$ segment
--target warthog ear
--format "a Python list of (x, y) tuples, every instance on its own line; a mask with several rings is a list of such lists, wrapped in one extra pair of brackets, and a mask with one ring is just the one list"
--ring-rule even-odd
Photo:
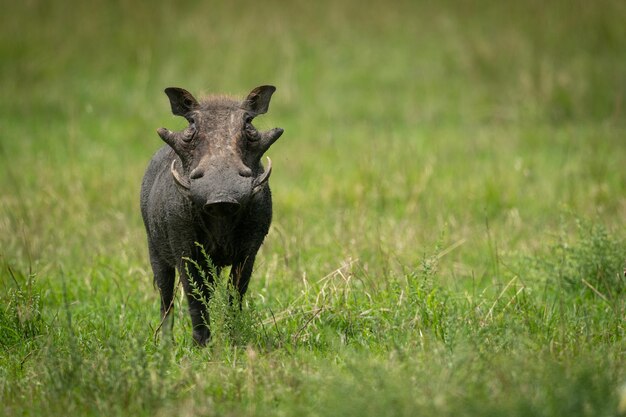
[(198, 102), (193, 96), (193, 95), (184, 89), (175, 87), (169, 87), (164, 90), (168, 97), (170, 101), (172, 112), (174, 115), (183, 116), (183, 117), (198, 106)]
[(276, 89), (274, 86), (264, 85), (265, 86), (260, 86), (252, 90), (241, 104), (241, 108), (250, 112), (256, 115), (263, 114), (267, 112), (269, 107), (269, 103), (272, 96)]

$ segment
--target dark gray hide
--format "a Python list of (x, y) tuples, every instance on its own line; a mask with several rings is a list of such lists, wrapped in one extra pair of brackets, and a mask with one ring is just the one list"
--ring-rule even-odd
[(272, 204), (268, 180), (271, 169), (271, 160), (265, 170), (260, 162), (263, 154), (284, 132), (277, 128), (260, 133), (252, 124), (253, 117), (266, 113), (275, 86), (256, 87), (242, 102), (222, 97), (212, 97), (199, 102), (186, 90), (179, 88), (166, 88), (173, 114), (186, 117), (189, 124), (182, 132), (172, 132), (164, 128), (158, 129), (158, 134), (167, 144), (154, 155), (144, 175), (141, 192), (141, 210), (147, 233), (149, 253), (155, 283), (161, 295), (161, 315), (164, 322), (164, 331), (171, 331), (175, 275), (177, 268), (187, 297), (193, 328), (193, 337), (198, 344), (205, 345), (210, 336), (206, 307), (192, 293), (193, 286), (197, 287), (207, 299), (211, 294), (191, 264), (186, 274), (184, 258), (189, 257), (205, 267), (206, 263), (196, 242), (200, 243), (218, 270), (232, 264), (230, 278), (242, 297), (247, 290), (256, 254), (268, 231), (272, 215)]

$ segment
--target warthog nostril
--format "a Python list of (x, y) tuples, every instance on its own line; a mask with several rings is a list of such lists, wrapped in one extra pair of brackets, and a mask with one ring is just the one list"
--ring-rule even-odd
[(204, 176), (204, 170), (203, 170), (199, 168), (195, 168), (190, 174), (190, 179), (196, 179), (200, 178)]
[(239, 175), (243, 177), (252, 177), (253, 173), (251, 169), (248, 167), (244, 166), (239, 169)]
[(203, 208), (206, 213), (214, 217), (225, 217), (234, 215), (238, 212), (240, 208), (240, 204), (236, 202), (223, 201), (216, 202), (206, 203)]

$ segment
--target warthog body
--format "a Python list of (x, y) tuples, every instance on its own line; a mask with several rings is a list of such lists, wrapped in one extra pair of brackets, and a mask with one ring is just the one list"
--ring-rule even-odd
[(266, 112), (275, 87), (262, 86), (255, 89), (242, 101), (221, 97), (211, 97), (199, 102), (187, 91), (179, 88), (166, 88), (173, 114), (186, 117), (189, 124), (182, 132), (172, 132), (164, 128), (158, 129), (158, 134), (167, 144), (154, 155), (145, 173), (141, 190), (141, 210), (147, 233), (150, 260), (154, 275), (154, 281), (160, 292), (163, 329), (170, 330), (173, 323), (171, 318), (175, 283), (175, 270), (178, 270), (188, 301), (193, 328), (193, 337), (198, 344), (205, 345), (210, 336), (206, 304), (199, 299), (197, 292), (205, 299), (210, 298), (210, 290), (193, 266), (185, 267), (187, 257), (207, 268), (202, 249), (207, 253), (218, 271), (225, 266), (232, 265), (230, 279), (242, 297), (246, 292), (257, 252), (269, 229), (272, 215), (271, 195), (268, 180), (271, 169), (271, 160), (265, 170), (260, 162), (263, 154), (284, 131), (278, 128), (265, 132), (258, 132), (251, 123), (253, 118)]

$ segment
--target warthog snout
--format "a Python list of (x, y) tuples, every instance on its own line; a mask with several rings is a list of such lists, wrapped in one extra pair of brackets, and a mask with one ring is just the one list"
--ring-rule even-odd
[(240, 203), (233, 201), (225, 200), (227, 201), (221, 201), (207, 202), (203, 208), (204, 212), (213, 217), (227, 217), (235, 215), (241, 207)]

